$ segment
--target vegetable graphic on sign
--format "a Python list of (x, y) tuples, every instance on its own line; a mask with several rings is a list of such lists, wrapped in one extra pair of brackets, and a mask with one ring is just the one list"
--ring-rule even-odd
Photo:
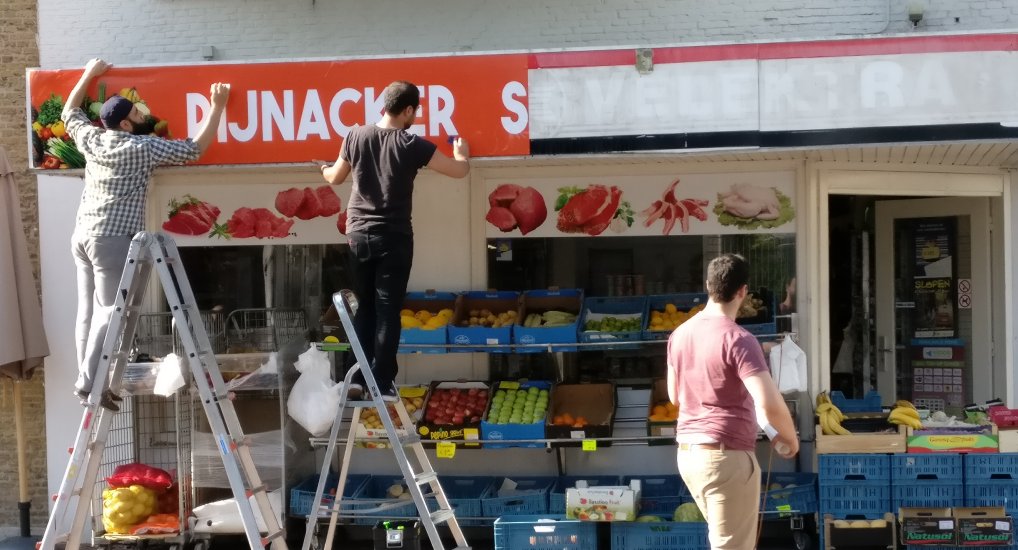
[(722, 225), (730, 225), (747, 230), (778, 227), (794, 219), (795, 213), (791, 199), (773, 187), (764, 187), (743, 183), (732, 185), (729, 191), (718, 194), (718, 200), (714, 207), (714, 211)]
[(547, 217), (547, 209), (543, 195), (533, 187), (522, 187), (515, 184), (508, 183), (499, 185), (488, 196), (490, 208), (486, 216), (486, 220), (503, 232), (510, 232), (518, 227), (524, 236), (542, 225)]
[(660, 219), (664, 220), (662, 235), (669, 235), (677, 221), (680, 225), (681, 231), (686, 234), (689, 230), (690, 217), (706, 222), (707, 215), (703, 208), (708, 206), (710, 201), (690, 198), (678, 199), (674, 193), (676, 188), (681, 180), (677, 179), (665, 191), (660, 200), (655, 200), (650, 207), (639, 213), (645, 218), (644, 225), (648, 228)]
[(624, 221), (627, 228), (633, 223), (631, 207), (627, 201), (622, 201), (622, 191), (615, 186), (607, 187), (603, 185), (593, 184), (584, 189), (576, 187), (565, 187), (557, 189), (560, 194), (557, 199), (555, 209), (559, 212), (557, 224), (558, 230), (564, 233), (585, 233), (591, 236), (599, 235), (618, 217)]
[(161, 225), (166, 232), (193, 236), (206, 234), (212, 229), (216, 222), (220, 213), (219, 208), (196, 198), (189, 194), (185, 194), (182, 201), (171, 199), (168, 205), (170, 209), (167, 220)]

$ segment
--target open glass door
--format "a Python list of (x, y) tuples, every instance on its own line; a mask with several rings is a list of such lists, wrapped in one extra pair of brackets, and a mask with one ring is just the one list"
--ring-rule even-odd
[(877, 387), (885, 405), (899, 398), (911, 400), (919, 407), (959, 414), (966, 403), (993, 398), (992, 323), (989, 200), (985, 198), (937, 198), (913, 200), (878, 200), (875, 204), (875, 318)]

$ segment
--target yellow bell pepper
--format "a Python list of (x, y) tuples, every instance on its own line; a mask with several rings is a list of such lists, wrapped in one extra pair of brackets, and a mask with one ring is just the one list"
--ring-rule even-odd
[(59, 121), (54, 123), (49, 127), (54, 136), (62, 139), (66, 133), (65, 127), (63, 121)]

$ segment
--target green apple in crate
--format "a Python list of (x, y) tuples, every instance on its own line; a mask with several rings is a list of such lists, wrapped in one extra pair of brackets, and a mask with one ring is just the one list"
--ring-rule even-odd
[(527, 389), (512, 390), (500, 389), (496, 391), (492, 398), (492, 404), (486, 421), (495, 424), (532, 424), (543, 420), (546, 416), (549, 396), (548, 390), (531, 387)]

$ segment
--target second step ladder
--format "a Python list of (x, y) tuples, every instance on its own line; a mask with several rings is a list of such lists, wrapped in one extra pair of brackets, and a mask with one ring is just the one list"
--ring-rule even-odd
[[(334, 293), (333, 300), (357, 363), (346, 375), (338, 412), (332, 427), (315, 494), (308, 518), (302, 550), (310, 550), (317, 537), (319, 514), (323, 510), (331, 515), (323, 548), (332, 549), (351, 458), (362, 408), (375, 408), (386, 431), (387, 437), (418, 513), (421, 522), (429, 538), (433, 550), (445, 550), (437, 526), (446, 524), (455, 540), (455, 550), (470, 550), (450, 503), (439, 481), (437, 473), (432, 467), (420, 439), (412, 430), (413, 422), (400, 399), (391, 404), (385, 402), (370, 368), (360, 368), (369, 363), (354, 329), (353, 320), (357, 305), (356, 298), (349, 289)], [(353, 408), (339, 476), (335, 504), (324, 508), (322, 504), (328, 476), (347, 409)], [(362, 373), (370, 399), (365, 401), (348, 401), (345, 389), (349, 387), (354, 375), (358, 370)], [(389, 407), (398, 414), (403, 430), (397, 430)], [(383, 505), (373, 510), (381, 511), (399, 504), (389, 506)], [(435, 506), (429, 507), (429, 501), (433, 501)]]

